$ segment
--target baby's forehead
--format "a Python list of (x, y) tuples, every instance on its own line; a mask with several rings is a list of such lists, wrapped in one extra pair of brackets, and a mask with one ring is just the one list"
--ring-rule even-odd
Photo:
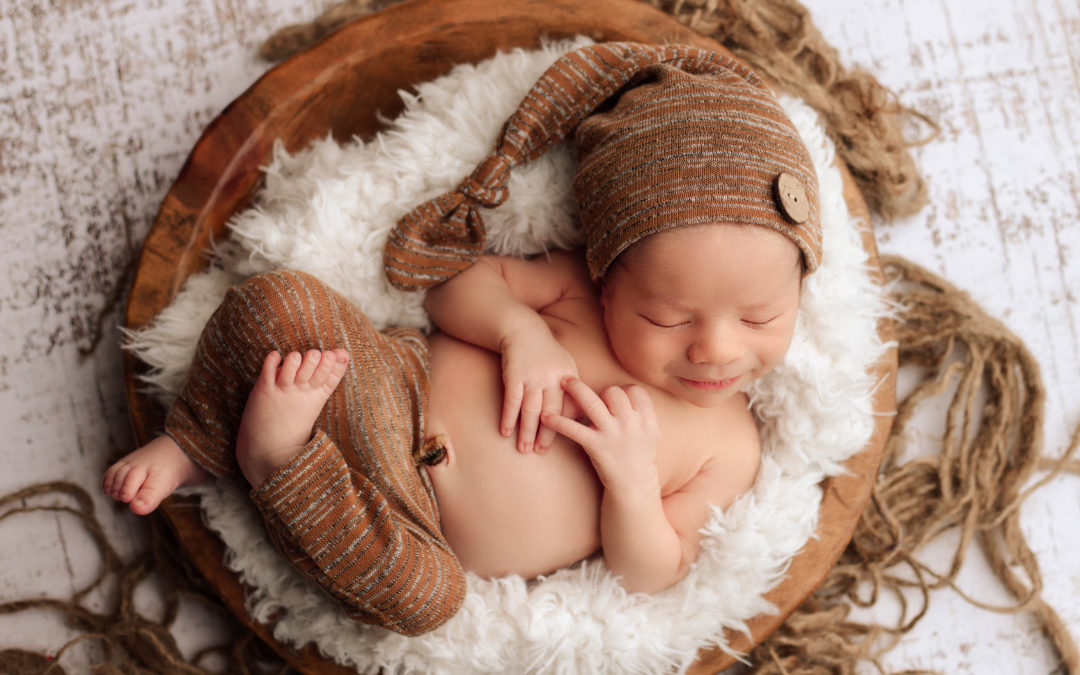
[(710, 268), (711, 262), (692, 255), (697, 251), (730, 238), (732, 234), (740, 235), (753, 241), (752, 246), (756, 249), (779, 252), (778, 262), (783, 262), (789, 257), (802, 258), (802, 253), (798, 245), (786, 234), (772, 227), (740, 222), (717, 223), (695, 224), (659, 230), (645, 234), (628, 245), (615, 260), (621, 266), (635, 269), (646, 268), (656, 264), (658, 259), (682, 267), (696, 267), (706, 273)]

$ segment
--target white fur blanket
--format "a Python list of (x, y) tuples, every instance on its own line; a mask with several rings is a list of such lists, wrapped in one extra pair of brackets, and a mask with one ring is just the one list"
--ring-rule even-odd
[[(810, 149), (819, 175), (825, 251), (821, 269), (804, 284), (800, 318), (786, 362), (751, 390), (752, 406), (762, 429), (765, 456), (754, 488), (723, 513), (715, 508), (707, 524), (699, 560), (683, 582), (654, 595), (624, 593), (598, 556), (531, 583), (516, 577), (488, 580), (469, 575), (465, 606), (445, 626), (415, 639), (353, 623), (275, 552), (241, 486), (221, 481), (197, 487), (207, 523), (229, 546), (227, 563), (250, 588), (249, 607), (254, 618), (264, 621), (285, 609), (274, 625), (275, 638), (298, 645), (313, 641), (327, 657), (361, 671), (476, 673), (533, 672), (611, 672), (654, 673), (686, 670), (702, 646), (725, 645), (722, 628), (743, 629), (745, 619), (773, 609), (761, 596), (781, 579), (787, 565), (815, 530), (822, 478), (842, 472), (842, 462), (865, 446), (873, 430), (872, 392), (878, 384), (866, 372), (885, 350), (874, 329), (885, 310), (882, 292), (870, 279), (857, 223), (849, 219), (833, 149), (814, 112), (798, 100), (781, 99)], [(181, 385), (199, 333), (229, 284), (255, 272), (284, 267), (309, 271), (339, 289), (378, 325), (427, 326), (419, 294), (406, 294), (390, 288), (381, 270), (381, 253), (390, 227), (414, 205), (453, 188), (490, 151), (499, 130), (528, 88), (561, 53), (586, 41), (551, 44), (540, 51), (505, 54), (476, 66), (464, 66), (404, 97), (407, 110), (372, 141), (339, 145), (328, 138), (291, 157), (278, 146), (256, 205), (232, 221), (232, 240), (216, 251), (219, 267), (195, 276), (150, 328), (130, 337), (129, 347), (154, 369), (148, 379), (166, 405)], [(484, 215), (490, 231), (490, 250), (505, 254), (531, 253), (576, 243), (572, 150), (562, 143), (540, 160), (516, 170), (510, 181), (510, 201)]]

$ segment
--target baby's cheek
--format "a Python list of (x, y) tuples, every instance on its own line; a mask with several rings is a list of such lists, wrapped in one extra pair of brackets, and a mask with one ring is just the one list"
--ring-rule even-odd
[(654, 377), (661, 377), (667, 372), (680, 365), (685, 358), (685, 348), (680, 344), (665, 340), (655, 340), (643, 345), (642, 355), (646, 370)]
[(762, 360), (769, 370), (782, 363), (790, 345), (791, 339), (790, 333), (786, 334), (778, 334), (767, 340), (763, 346), (762, 353)]

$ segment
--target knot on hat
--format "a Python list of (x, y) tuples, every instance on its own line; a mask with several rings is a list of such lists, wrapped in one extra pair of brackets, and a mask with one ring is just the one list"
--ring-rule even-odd
[(404, 290), (419, 290), (436, 285), (463, 271), (477, 259), (482, 251), (486, 233), (482, 219), (478, 211), (481, 203), (459, 190), (441, 196), (419, 206), (402, 218), (391, 232), (384, 251), (384, 268), (391, 285)]
[(501, 205), (508, 197), (507, 182), (512, 165), (500, 154), (494, 154), (486, 159), (458, 188), (461, 193), (486, 207), (492, 208)]
[(393, 285), (404, 290), (416, 290), (433, 286), (461, 272), (473, 263), (482, 252), (486, 231), (479, 207), (493, 208), (502, 204), (508, 196), (507, 182), (512, 165), (500, 154), (493, 154), (482, 163), (455, 190), (420, 205), (401, 219), (390, 234), (384, 253), (384, 265), (388, 278)]

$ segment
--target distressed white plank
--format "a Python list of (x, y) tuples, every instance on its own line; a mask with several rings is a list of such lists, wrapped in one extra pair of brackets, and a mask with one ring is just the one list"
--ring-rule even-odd
[[(330, 2), (310, 3), (299, 0), (158, 0), (134, 3), (115, 0), (89, 3), (1, 0), (0, 5), (0, 268), (0, 426), (4, 431), (0, 495), (41, 481), (70, 480), (91, 491), (110, 537), (127, 558), (137, 550), (145, 532), (137, 518), (119, 510), (98, 494), (98, 480), (111, 450), (132, 448), (122, 386), (116, 309), (106, 317), (104, 337), (90, 358), (80, 358), (79, 347), (88, 347), (98, 319), (149, 228), (158, 205), (205, 125), (268, 68), (253, 55), (259, 42), (276, 27), (313, 17)], [(0, 522), (0, 600), (65, 595), (94, 578), (100, 563), (94, 547), (71, 517), (36, 513)], [(53, 614), (37, 612), (0, 618), (0, 646), (57, 650), (70, 633)], [(219, 637), (220, 627), (196, 607), (189, 607), (177, 632), (188, 654)], [(94, 651), (92, 646), (64, 658), (64, 665), (85, 663)], [(101, 598), (91, 598), (90, 606), (102, 609)]]

